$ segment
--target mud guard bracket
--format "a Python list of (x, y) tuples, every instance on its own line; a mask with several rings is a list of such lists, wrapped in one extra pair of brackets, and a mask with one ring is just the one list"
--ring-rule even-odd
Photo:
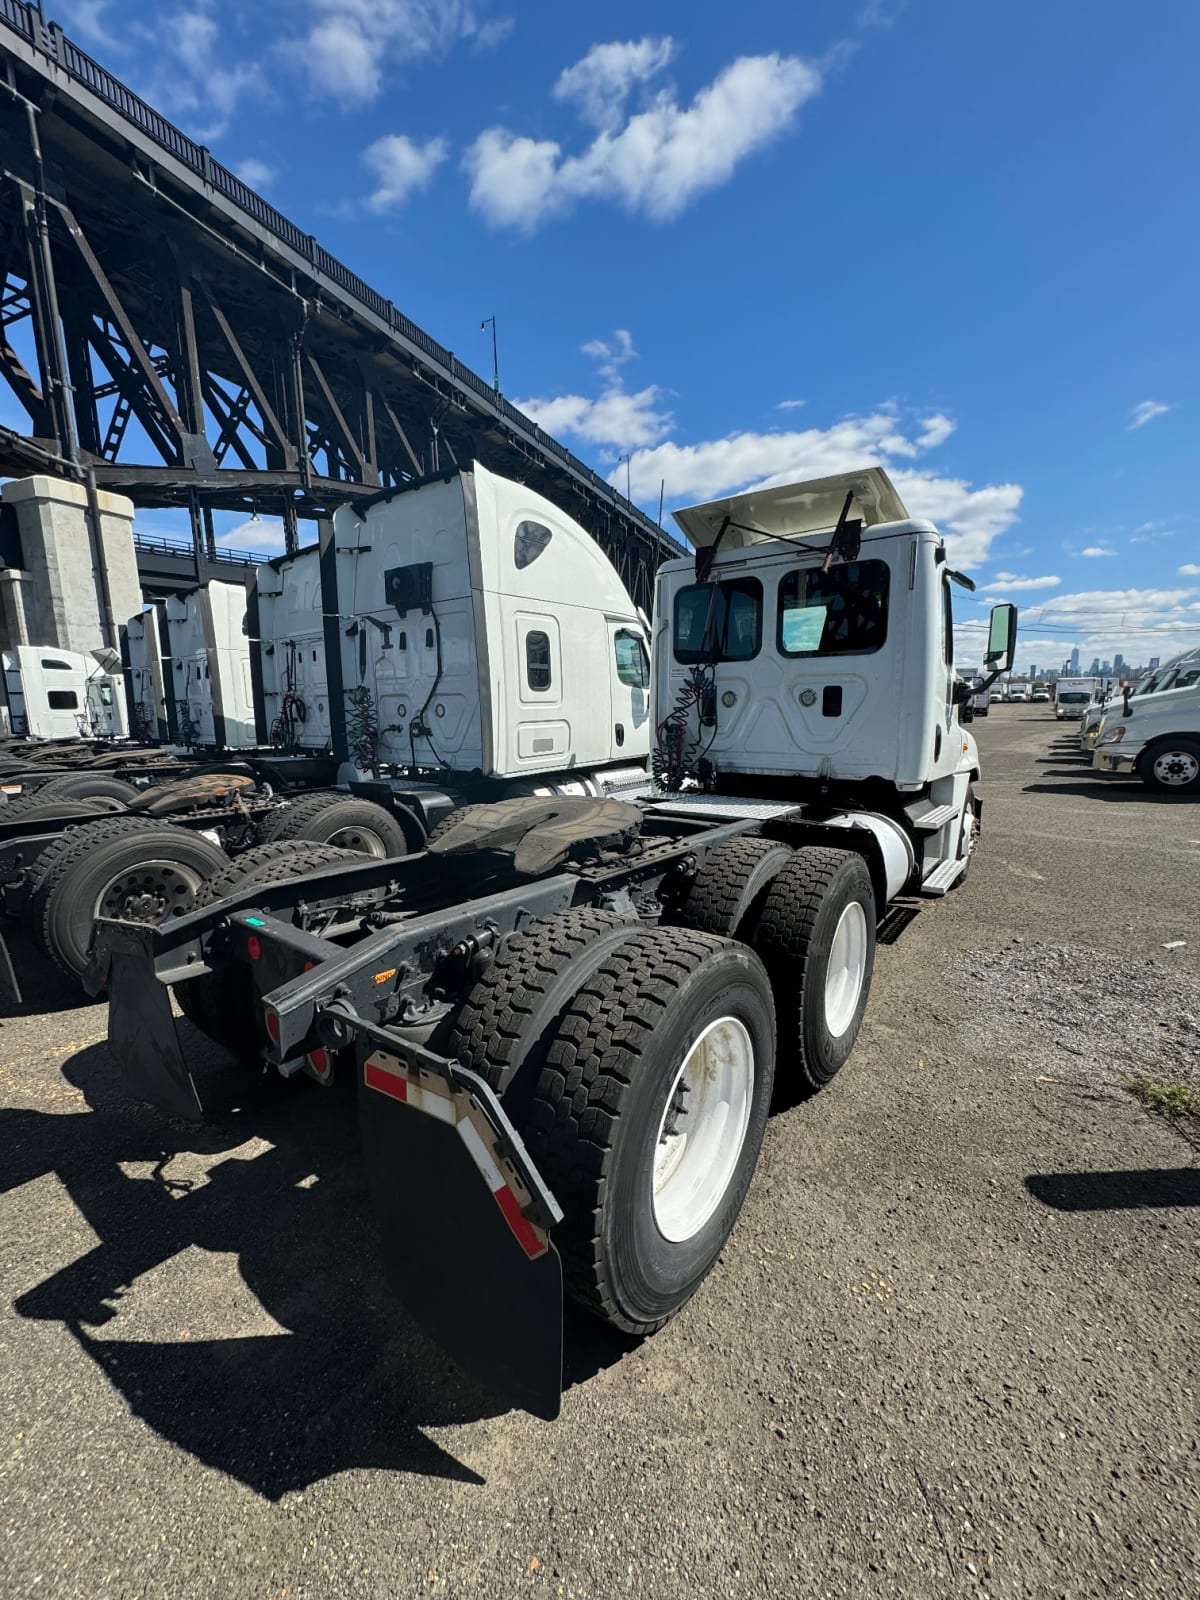
[(109, 1046), (129, 1088), (167, 1114), (198, 1122), (204, 1114), (201, 1096), (184, 1059), (171, 1006), (170, 991), (155, 975), (153, 952), (154, 927), (124, 923), (117, 932), (110, 928), (103, 929), (93, 956), (93, 967), (106, 973), (109, 996)]
[(480, 1076), (356, 1019), (359, 1029), (359, 1108), (364, 1158), (380, 1226), (385, 1264), (398, 1294), (425, 1331), (506, 1403), (551, 1421), (561, 1406), (563, 1319), (562, 1269), (549, 1229), (563, 1216), (495, 1096)]
[(20, 1006), (23, 998), (6, 940), (0, 934), (0, 1002), (11, 1008)]

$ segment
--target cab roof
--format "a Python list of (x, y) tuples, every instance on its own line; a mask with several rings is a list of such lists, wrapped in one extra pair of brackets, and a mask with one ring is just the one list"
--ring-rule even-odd
[(848, 516), (861, 519), (865, 526), (909, 520), (909, 513), (886, 472), (876, 466), (814, 480), (757, 489), (673, 512), (676, 522), (695, 548), (714, 544), (725, 528), (721, 548), (743, 547), (777, 537), (800, 536), (836, 527), (848, 492), (854, 492)]

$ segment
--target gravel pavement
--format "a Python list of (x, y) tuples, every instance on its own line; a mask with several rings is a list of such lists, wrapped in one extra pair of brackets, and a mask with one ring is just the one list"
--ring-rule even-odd
[[(681, 1317), (640, 1347), (574, 1315), (568, 1319), (568, 1389), (557, 1425), (498, 1410), (412, 1328), (379, 1276), (349, 1106), (311, 1087), (281, 1090), (201, 1131), (168, 1124), (123, 1096), (104, 1043), (105, 1008), (82, 1004), (0, 1022), (0, 1596), (321, 1600), (427, 1596), (727, 1597), (1138, 1597), (1195, 1595), (1200, 1562), (1200, 1157), (1176, 1126), (1145, 1111), (1122, 1087), (1129, 1077), (1200, 1083), (1200, 806), (1092, 781), (1066, 730), (1035, 706), (1000, 706), (976, 726), (985, 761), (983, 840), (967, 885), (921, 912), (880, 958), (864, 1031), (848, 1067), (821, 1096), (772, 1119), (756, 1184), (718, 1269)], [(36, 1002), (56, 985), (21, 951)]]

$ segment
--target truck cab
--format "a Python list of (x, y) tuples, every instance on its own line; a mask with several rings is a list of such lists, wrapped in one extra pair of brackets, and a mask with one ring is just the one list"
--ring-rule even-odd
[[(1094, 769), (1107, 776), (1136, 776), (1155, 792), (1200, 799), (1200, 683), (1189, 668), (1171, 675), (1172, 686), (1137, 697), (1131, 695), (1112, 701), (1100, 723), (1093, 758)], [(1190, 680), (1185, 687), (1174, 686), (1182, 674)]]
[[(920, 879), (957, 860), (979, 764), (975, 740), (960, 721), (959, 708), (974, 695), (954, 673), (952, 584), (961, 578), (947, 566), (944, 541), (932, 523), (911, 518), (885, 472), (871, 469), (813, 482), (755, 491), (675, 513), (677, 522), (698, 551), (695, 559), (668, 562), (659, 569), (655, 615), (656, 779), (670, 789), (692, 781), (718, 794), (759, 794), (868, 807), (900, 824), (917, 814), (930, 818), (930, 831), (918, 830), (916, 863)], [(1009, 657), (1008, 636), (1015, 638), (1015, 611), (999, 606), (993, 615), (992, 658)]]
[(10, 733), (41, 739), (67, 739), (89, 737), (123, 737), (127, 732), (124, 688), (120, 677), (88, 655), (46, 646), (19, 645), (4, 653), (2, 661), (4, 697)]

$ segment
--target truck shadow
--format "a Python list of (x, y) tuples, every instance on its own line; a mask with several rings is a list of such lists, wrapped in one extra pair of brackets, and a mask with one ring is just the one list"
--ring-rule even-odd
[(1159, 793), (1150, 790), (1137, 780), (1122, 781), (1090, 780), (1081, 779), (1076, 771), (1045, 771), (1043, 779), (1059, 778), (1067, 781), (1054, 782), (1038, 781), (1023, 786), (1023, 792), (1062, 794), (1128, 803), (1133, 799), (1144, 803), (1169, 805), (1195, 803), (1194, 797), (1183, 794), (1178, 795)]
[[(270, 1500), (347, 1469), (371, 1467), (481, 1484), (484, 1479), (433, 1441), (424, 1429), (466, 1423), (498, 1413), (497, 1403), (419, 1332), (383, 1277), (352, 1107), (313, 1086), (269, 1084), (214, 1124), (166, 1123), (157, 1113), (121, 1098), (107, 1046), (95, 1045), (68, 1060), (63, 1073), (87, 1097), (91, 1111), (64, 1115), (0, 1111), (0, 1145), (6, 1152), (0, 1188), (12, 1188), (45, 1173), (55, 1172), (98, 1238), (96, 1247), (19, 1297), (15, 1309), (25, 1318), (59, 1321), (126, 1400), (132, 1412), (156, 1432)], [(619, 1358), (630, 1345), (591, 1323), (581, 1332), (568, 1323), (567, 1382), (579, 1383)], [(215, 1256), (234, 1255), (242, 1281), (267, 1316), (246, 1311)], [(207, 1337), (214, 1326), (229, 1325), (243, 1336)], [(149, 1284), (138, 1281), (170, 1262), (174, 1269)]]
[(1139, 1169), (1093, 1172), (1034, 1174), (1024, 1180), (1030, 1194), (1048, 1206), (1063, 1212), (1200, 1206), (1200, 1167), (1189, 1166), (1175, 1169)]
[(22, 993), (22, 1003), (14, 1004), (10, 999), (0, 999), (0, 1016), (23, 1016), (82, 1009), (97, 1003), (83, 991), (79, 984), (11, 926), (5, 926), (2, 930)]

